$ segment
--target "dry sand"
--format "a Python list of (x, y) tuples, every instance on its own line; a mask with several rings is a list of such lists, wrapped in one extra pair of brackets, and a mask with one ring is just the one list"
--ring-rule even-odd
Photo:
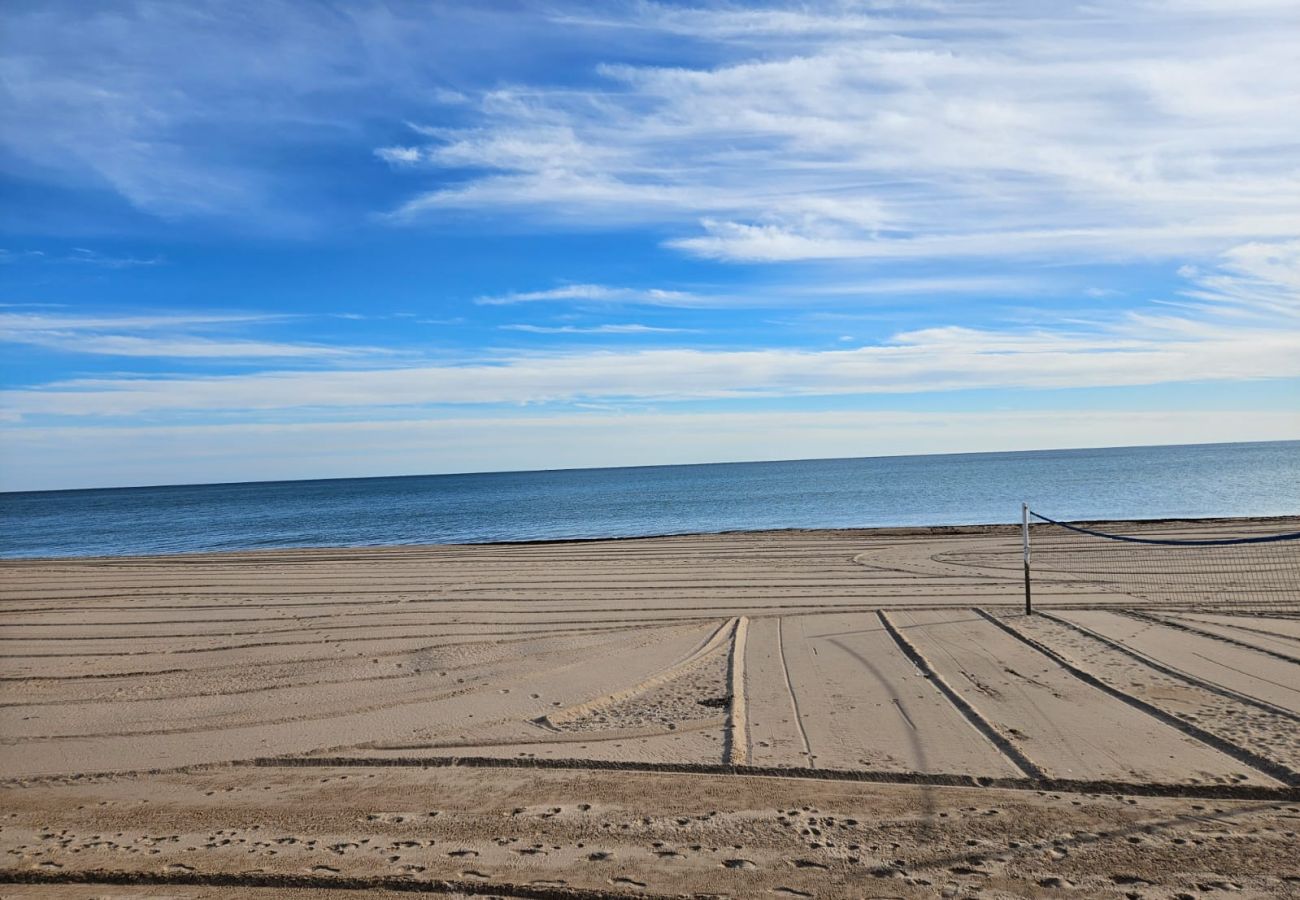
[[(1022, 615), (1018, 533), (1009, 527), (741, 534), (577, 543), (285, 551), (158, 558), (4, 562), (0, 613), (1, 897), (318, 897), (431, 891), (453, 896), (1111, 896), (1115, 897), (1300, 896), (1300, 620), (1148, 603), (1058, 572), (1035, 585), (1039, 615)], [(1224, 523), (1231, 532), (1297, 530), (1296, 521)], [(1155, 534), (1185, 534), (1186, 525), (1142, 525)]]

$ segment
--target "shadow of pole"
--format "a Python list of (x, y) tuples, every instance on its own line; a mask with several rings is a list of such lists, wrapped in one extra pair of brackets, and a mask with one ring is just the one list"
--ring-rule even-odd
[[(930, 771), (924, 744), (912, 719), (908, 714), (901, 698), (894, 692), (892, 684), (870, 660), (862, 654), (837, 638), (829, 638), (827, 642), (834, 645), (857, 661), (874, 677), (881, 687), (889, 696), (905, 725), (905, 731), (913, 757), (914, 771), (921, 772)], [(921, 833), (928, 839), (936, 829), (937, 815), (933, 787), (922, 785), (920, 789), (922, 810), (921, 823)]]

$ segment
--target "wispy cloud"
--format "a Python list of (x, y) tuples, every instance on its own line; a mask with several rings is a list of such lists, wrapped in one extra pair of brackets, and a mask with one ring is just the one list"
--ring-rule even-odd
[(34, 179), (58, 183), (60, 188), (115, 192), (140, 211), (172, 221), (196, 217), (238, 222), (240, 232), (315, 228), (331, 201), (310, 167), (280, 165), (288, 148), (349, 145), (359, 152), (364, 145), (362, 119), (401, 121), (405, 108), (462, 102), (460, 94), (443, 86), (442, 70), (456, 71), (455, 58), (472, 53), (479, 39), (448, 25), (471, 6), (448, 3), (317, 4), (283, 0), (196, 0), (181, 5), (134, 0), (92, 4), (59, 1), (6, 8), (3, 59), (0, 63), (0, 110), (7, 126), (0, 132), (0, 147)]
[(0, 264), (11, 264), (21, 262), (30, 262), (42, 260), (45, 256), (44, 252), (31, 250), (16, 251), (4, 248), (0, 248)]
[(590, 284), (574, 284), (548, 289), (478, 297), (474, 303), (481, 305), (506, 305), (537, 302), (574, 301), (602, 303), (627, 303), (668, 306), (692, 306), (701, 304), (702, 298), (689, 292), (651, 288), (647, 289)]
[(691, 329), (652, 326), (638, 323), (610, 323), (591, 326), (566, 325), (562, 326), (543, 326), (531, 324), (507, 324), (499, 326), (500, 329), (538, 334), (595, 334), (599, 335), (618, 334), (653, 334), (684, 333)]
[[(64, 380), (4, 394), (5, 407), (16, 415), (115, 416), (198, 411), (257, 411), (314, 408), (354, 409), (466, 404), (560, 404), (591, 401), (649, 402), (879, 394), (973, 389), (1070, 388), (1300, 377), (1300, 241), (1271, 244), (1244, 244), (1227, 252), (1217, 270), (1186, 272), (1191, 284), (1184, 307), (1157, 304), (1084, 323), (1061, 321), (1032, 328), (935, 326), (902, 332), (885, 341), (833, 350), (770, 348), (726, 351), (659, 346), (629, 351), (610, 350), (476, 356), (472, 362), (298, 371), (293, 369), (215, 376), (174, 378), (137, 377)], [(93, 332), (86, 344), (94, 348), (98, 329), (115, 320), (16, 312), (0, 316), (17, 340), (42, 341), (57, 327)], [(547, 333), (645, 333), (650, 326), (613, 324), (592, 326), (513, 326), (513, 330)], [(262, 355), (312, 355), (317, 349), (294, 345), (266, 347)], [(179, 354), (219, 351), (190, 341), (171, 349)], [(140, 327), (157, 327), (177, 320), (144, 317), (133, 320)], [(611, 289), (580, 284), (570, 291), (598, 295)], [(119, 352), (132, 346), (114, 338)], [(167, 339), (154, 340), (155, 353)]]
[(1183, 293), (1198, 302), (1200, 307), (1242, 315), (1300, 319), (1300, 240), (1272, 243), (1251, 243), (1232, 248), (1223, 255), (1216, 270), (1204, 272), (1194, 267), (1185, 267), (1184, 273), (1196, 286)]
[(248, 340), (218, 340), (193, 337), (144, 337), (128, 335), (102, 334), (91, 335), (74, 332), (24, 332), (16, 336), (0, 331), (0, 341), (33, 345), (64, 352), (129, 357), (181, 359), (239, 359), (348, 358), (360, 355), (359, 351), (331, 346)]
[(124, 416), (170, 411), (277, 410), (311, 407), (352, 409), (453, 404), (546, 404), (598, 399), (648, 401), (851, 395), (993, 388), (1067, 388), (1140, 385), (1207, 380), (1231, 381), (1300, 376), (1300, 334), (1262, 324), (1232, 326), (1172, 318), (1166, 321), (1130, 319), (1105, 332), (1037, 329), (1013, 332), (943, 326), (902, 333), (885, 343), (831, 351), (657, 349), (503, 356), (488, 363), (418, 366), (377, 370), (286, 371), (196, 378), (77, 379), (5, 394), (4, 406), (21, 415)]
[(887, 277), (843, 279), (818, 278), (787, 283), (771, 281), (737, 290), (688, 290), (590, 284), (571, 284), (553, 288), (478, 297), (474, 302), (479, 305), (496, 306), (529, 303), (570, 303), (579, 305), (642, 306), (694, 309), (785, 308), (813, 305), (839, 304), (865, 298), (914, 297), (921, 295), (945, 296), (966, 294), (1019, 295), (1047, 289), (1048, 283), (1040, 277), (1020, 276), (943, 276), (922, 277)]
[(162, 264), (162, 257), (140, 258), (108, 255), (88, 248), (74, 248), (70, 253), (59, 255), (37, 250), (28, 250), (16, 251), (0, 248), (0, 264), (27, 263), (64, 263), (94, 266), (112, 269), (119, 269), (154, 266)]
[[(76, 330), (81, 331), (103, 329), (183, 329), (205, 326), (256, 323), (283, 320), (286, 316), (248, 313), (155, 313), (102, 315), (82, 313), (7, 312), (0, 314), (0, 325), (7, 334), (19, 334), (27, 332)], [(12, 309), (30, 306), (25, 305), (6, 307)]]
[(67, 256), (56, 258), (55, 261), (65, 262), (109, 268), (114, 269), (144, 267), (159, 265), (163, 263), (162, 257), (138, 258), (107, 255), (95, 250), (86, 248), (76, 248)]
[(604, 84), (553, 89), (521, 84), (487, 93), (471, 127), (425, 129), (433, 141), (401, 148), (402, 161), (413, 168), (481, 172), (418, 194), (396, 210), (400, 219), (449, 208), (532, 216), (554, 223), (651, 224), (679, 231), (668, 246), (713, 260), (755, 262), (818, 259), (1015, 258), (1029, 256), (1105, 260), (1215, 253), (1248, 240), (1276, 241), (1300, 232), (1300, 181), (1295, 177), (1293, 119), (1300, 117), (1300, 71), (1292, 64), (1300, 23), (1283, 6), (1105, 2), (1048, 8), (1029, 2), (901, 5), (863, 11), (834, 3), (756, 10), (728, 6), (695, 9), (649, 3), (598, 15), (557, 15), (575, 27), (631, 29), (698, 40), (707, 61), (691, 66), (610, 64), (600, 69)]
[(196, 329), (250, 325), (281, 320), (286, 317), (248, 314), (83, 315), (22, 312), (0, 312), (0, 343), (29, 345), (70, 353), (146, 358), (191, 359), (344, 359), (385, 352), (371, 348), (356, 348), (247, 339), (243, 337), (209, 337), (194, 333)]

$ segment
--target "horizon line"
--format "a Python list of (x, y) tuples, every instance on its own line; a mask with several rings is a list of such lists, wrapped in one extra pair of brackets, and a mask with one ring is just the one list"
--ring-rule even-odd
[(944, 457), (949, 456), (986, 456), (1040, 453), (1061, 453), (1104, 450), (1128, 450), (1188, 447), (1245, 446), (1294, 443), (1300, 444), (1300, 437), (1254, 441), (1217, 441), (1192, 443), (1112, 445), (1073, 447), (1041, 447), (1012, 450), (954, 451), (885, 454), (857, 456), (808, 457), (742, 460), (724, 460), (688, 463), (646, 464), (615, 466), (581, 466), (532, 469), (520, 469), (411, 473), (391, 475), (336, 476), (319, 478), (285, 479), (254, 479), (242, 481), (188, 482), (22, 490), (0, 490), (0, 497), (34, 494), (236, 486), (255, 485), (304, 484), (349, 481), (538, 474), (572, 472), (592, 472), (649, 469), (839, 461)]

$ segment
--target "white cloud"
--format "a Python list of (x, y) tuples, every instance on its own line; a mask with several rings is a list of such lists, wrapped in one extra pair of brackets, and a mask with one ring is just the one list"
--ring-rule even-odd
[(163, 260), (159, 257), (144, 258), (126, 257), (117, 257), (101, 253), (92, 249), (78, 247), (74, 249), (72, 253), (65, 257), (54, 259), (53, 261), (74, 263), (112, 268), (125, 268), (146, 267), (160, 265)]
[(364, 124), (385, 119), (401, 122), (402, 112), (418, 104), (461, 102), (461, 94), (442, 88), (438, 70), (458, 68), (448, 57), (471, 52), (485, 36), (469, 33), (450, 4), (316, 4), (285, 0), (194, 0), (182, 4), (122, 0), (106, 3), (51, 2), (5, 7), (4, 55), (0, 62), (0, 146), (25, 176), (66, 189), (109, 189), (143, 212), (168, 219), (202, 216), (237, 219), (240, 232), (318, 229), (327, 201), (317, 165), (302, 167), (284, 161), (303, 159), (304, 147), (362, 147)]
[(23, 415), (124, 416), (184, 411), (266, 411), (308, 407), (354, 409), (451, 404), (545, 404), (597, 399), (656, 401), (875, 394), (991, 388), (1064, 388), (1139, 385), (1206, 380), (1230, 381), (1300, 376), (1300, 332), (1263, 325), (1226, 327), (1183, 319), (1158, 320), (1132, 319), (1104, 333), (1051, 330), (1015, 332), (943, 327), (905, 333), (884, 344), (824, 351), (769, 349), (738, 351), (656, 349), (505, 356), (488, 363), (420, 366), (374, 370), (285, 371), (192, 378), (111, 378), (71, 380), (3, 394), (4, 407)]
[(264, 322), (286, 318), (278, 315), (227, 313), (160, 313), (101, 315), (82, 313), (0, 313), (0, 329), (9, 334), (29, 332), (108, 329), (183, 329), (201, 326)]
[(542, 326), (530, 324), (508, 324), (499, 326), (502, 330), (507, 330), (539, 334), (644, 334), (683, 333), (690, 329), (651, 326), (637, 323), (609, 323), (592, 326)]
[[(688, 8), (643, 2), (636, 5), (631, 15), (620, 18), (587, 14), (557, 14), (554, 19), (564, 25), (660, 31), (697, 39), (726, 40), (789, 40), (807, 36), (820, 37), (897, 32), (907, 21), (886, 14), (870, 15), (839, 11), (816, 12), (807, 7), (792, 9), (746, 9), (735, 6), (716, 8)], [(940, 27), (959, 28), (971, 24), (968, 20), (946, 18), (942, 21), (931, 24), (931, 30)], [(927, 4), (913, 4), (919, 10)]]
[(103, 315), (0, 312), (0, 343), (30, 345), (70, 353), (152, 358), (235, 359), (353, 358), (363, 355), (384, 355), (383, 350), (243, 339), (233, 337), (213, 338), (194, 334), (195, 329), (264, 323), (287, 317), (250, 314), (189, 314)]
[(1272, 243), (1255, 242), (1232, 248), (1224, 253), (1217, 272), (1203, 272), (1193, 267), (1186, 275), (1197, 283), (1197, 288), (1184, 293), (1218, 309), (1229, 308), (1238, 313), (1295, 318), (1300, 318), (1300, 239), (1291, 241)]
[(574, 284), (550, 289), (479, 297), (474, 301), (480, 305), (506, 305), (531, 302), (584, 301), (603, 303), (629, 303), (666, 306), (688, 306), (699, 305), (702, 299), (691, 293), (673, 290), (629, 288), (591, 284)]
[(833, 3), (755, 10), (731, 6), (688, 9), (646, 3), (600, 16), (557, 14), (569, 26), (691, 36), (712, 59), (695, 67), (611, 64), (599, 69), (606, 83), (585, 87), (506, 86), (484, 96), (472, 127), (428, 129), (423, 165), (487, 172), (419, 195), (400, 207), (399, 218), (451, 208), (534, 216), (554, 222), (669, 225), (680, 233), (669, 246), (703, 257), (737, 261), (1049, 256), (1084, 260), (1209, 255), (1249, 240), (1274, 241), (1300, 234), (1300, 183), (1293, 165), (1298, 142), (1291, 122), (1300, 117), (1300, 68), (1293, 65), (1300, 20), (1283, 7), (1108, 1), (1080, 6), (992, 3), (912, 5), (860, 10)]
[(462, 92), (446, 88), (439, 87), (434, 89), (432, 96), (435, 101), (444, 105), (461, 105), (469, 102), (470, 98)]
[(4, 248), (0, 248), (0, 264), (11, 264), (21, 262), (26, 262), (41, 261), (45, 258), (46, 254), (41, 251), (25, 250), (27, 251), (15, 251)]
[[(1187, 271), (1192, 283), (1181, 303), (1157, 304), (1086, 323), (1046, 322), (1036, 328), (935, 326), (899, 333), (887, 341), (831, 350), (805, 350), (786, 347), (722, 350), (656, 346), (643, 349), (500, 354), (463, 361), (375, 366), (311, 370), (279, 369), (241, 374), (182, 377), (118, 377), (73, 379), (7, 392), (0, 398), (9, 413), (24, 416), (124, 416), (313, 409), (355, 410), (468, 404), (566, 404), (594, 401), (636, 402), (853, 395), (972, 389), (1071, 388), (1300, 377), (1300, 241), (1244, 245), (1228, 250), (1217, 269)], [(91, 317), (38, 312), (0, 313), (0, 336), (27, 343), (57, 342), (92, 353), (281, 356), (343, 355), (359, 349), (211, 341), (173, 334), (179, 324), (221, 321), (223, 317)], [(510, 296), (516, 302), (549, 299), (635, 299), (649, 292), (596, 285), (573, 285), (552, 290)], [(547, 333), (651, 333), (653, 327), (636, 323), (599, 326), (513, 326), (513, 330)], [(148, 333), (132, 338), (119, 335), (125, 321)]]
[(707, 236), (670, 240), (669, 245), (709, 259), (745, 262), (784, 262), (813, 259), (886, 261), (940, 258), (950, 261), (962, 259), (995, 259), (1008, 254), (1047, 260), (1069, 258), (1077, 262), (1080, 254), (1092, 261), (1112, 261), (1213, 253), (1223, 248), (1227, 236), (1248, 237), (1300, 233), (1300, 214), (1280, 214), (1263, 218), (1243, 219), (1208, 219), (1192, 223), (1174, 223), (1146, 228), (1107, 227), (1032, 231), (979, 232), (906, 238), (870, 239), (803, 234), (778, 225), (752, 225), (706, 219), (700, 223)]
[(73, 332), (24, 332), (16, 336), (0, 331), (0, 342), (22, 343), (65, 352), (142, 358), (237, 359), (271, 358), (280, 359), (307, 358), (343, 358), (357, 356), (359, 351), (331, 346), (244, 340), (218, 340), (193, 337), (138, 336), (105, 334), (91, 335)]
[(396, 166), (406, 166), (418, 164), (424, 156), (421, 148), (404, 146), (395, 146), (375, 149), (376, 156), (385, 161)]
[(29, 250), (25, 251), (12, 251), (0, 248), (0, 263), (36, 262), (43, 263), (70, 263), (116, 269), (156, 266), (162, 264), (163, 260), (159, 257), (143, 258), (110, 256), (91, 249), (77, 247), (70, 254), (55, 256), (42, 251)]
[(592, 284), (572, 284), (554, 288), (478, 297), (476, 304), (493, 306), (541, 302), (611, 305), (627, 305), (703, 309), (753, 308), (788, 308), (813, 304), (842, 303), (867, 298), (910, 297), (927, 294), (938, 296), (969, 294), (1019, 295), (1043, 290), (1048, 286), (1042, 278), (1022, 276), (931, 276), (906, 278), (892, 277), (847, 280), (821, 279), (786, 284), (770, 281), (747, 287), (742, 291), (691, 291)]

